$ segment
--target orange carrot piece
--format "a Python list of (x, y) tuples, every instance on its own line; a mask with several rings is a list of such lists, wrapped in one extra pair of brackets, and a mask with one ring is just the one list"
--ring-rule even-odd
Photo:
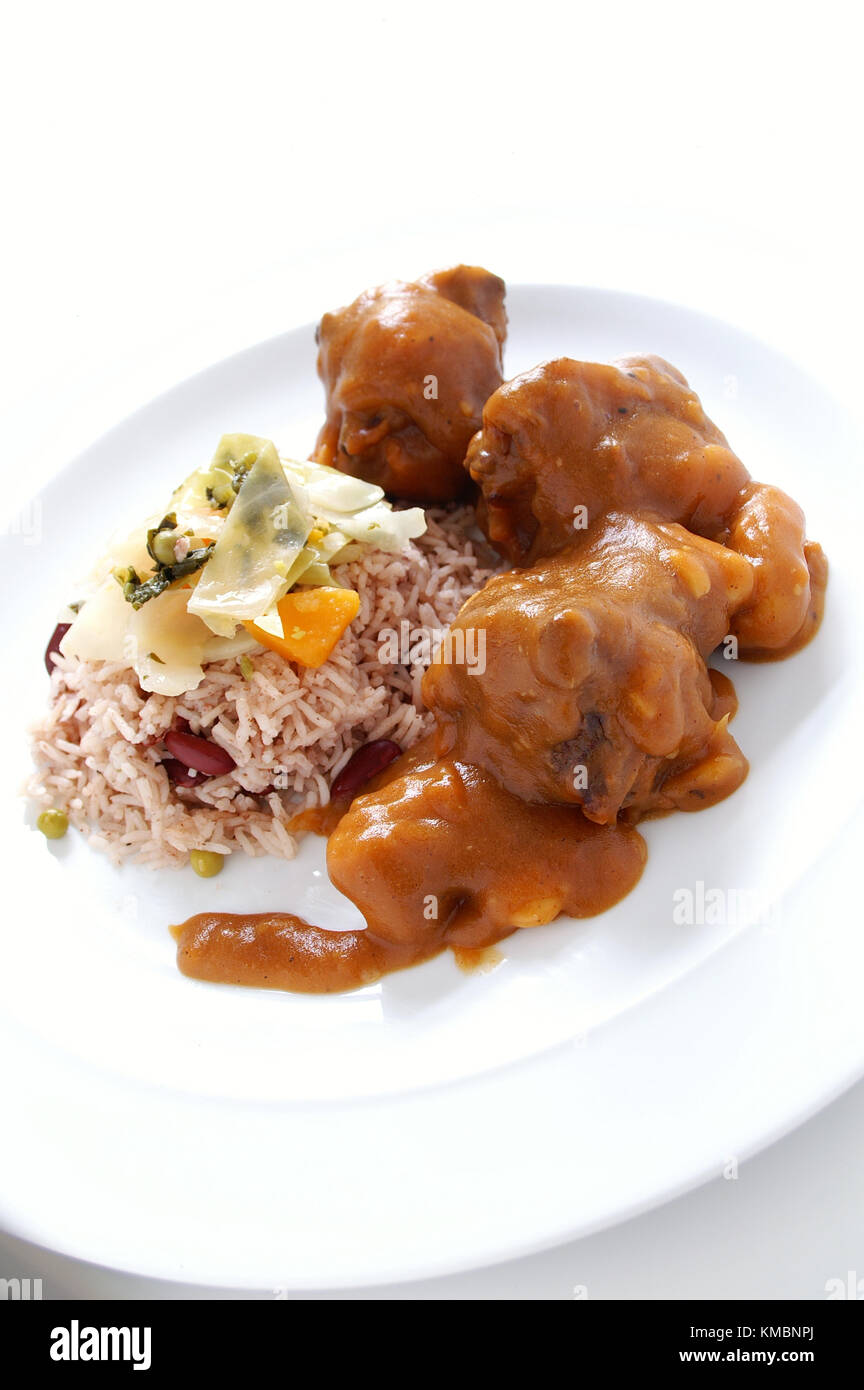
[(360, 597), (354, 590), (322, 586), (291, 592), (278, 602), (277, 607), (284, 633), (279, 637), (250, 621), (243, 624), (257, 641), (291, 661), (309, 667), (318, 667), (326, 661), (346, 629), (360, 610)]

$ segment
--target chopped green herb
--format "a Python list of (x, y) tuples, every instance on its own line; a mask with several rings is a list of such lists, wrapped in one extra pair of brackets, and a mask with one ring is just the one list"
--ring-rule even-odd
[(246, 680), (250, 680), (254, 674), (254, 668), (253, 664), (247, 655), (243, 654), (240, 658), (240, 667), (242, 675)]
[(205, 547), (191, 551), (184, 559), (167, 564), (158, 564), (153, 574), (143, 580), (133, 567), (115, 569), (112, 574), (122, 588), (125, 599), (137, 610), (145, 603), (165, 591), (178, 579), (194, 573), (206, 564), (215, 546), (212, 542)]

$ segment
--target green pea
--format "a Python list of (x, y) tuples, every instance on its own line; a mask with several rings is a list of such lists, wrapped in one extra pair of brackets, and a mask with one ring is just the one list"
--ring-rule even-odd
[(205, 878), (214, 876), (222, 871), (225, 856), (218, 853), (204, 850), (191, 850), (190, 855), (190, 862), (193, 869), (198, 875)]
[(68, 828), (68, 817), (64, 811), (56, 809), (50, 809), (42, 812), (37, 818), (37, 827), (48, 840), (56, 840), (64, 837)]

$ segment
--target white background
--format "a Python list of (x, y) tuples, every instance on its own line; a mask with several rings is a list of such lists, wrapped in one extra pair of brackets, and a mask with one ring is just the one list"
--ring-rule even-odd
[[(661, 295), (731, 319), (795, 356), (853, 401), (860, 393), (858, 360), (861, 128), (859, 52), (851, 5), (744, 4), (488, 5), (452, 4), (303, 7), (264, 3), (45, 4), (36, 2), (7, 13), (2, 26), (0, 284), (0, 396), (5, 490), (23, 501), (45, 475), (130, 410), (193, 369), (344, 302), (367, 284), (458, 260), (482, 262), (511, 280), (564, 280)], [(404, 1290), (396, 1296), (568, 1298), (579, 1284), (593, 1297), (823, 1297), (826, 1280), (864, 1269), (864, 1087), (858, 1087), (800, 1130), (743, 1168), (737, 1181), (716, 1183), (651, 1214), (541, 1257)], [(0, 1272), (44, 1276), (48, 1294), (183, 1296), (182, 1292), (86, 1268), (5, 1240), (0, 1245)]]

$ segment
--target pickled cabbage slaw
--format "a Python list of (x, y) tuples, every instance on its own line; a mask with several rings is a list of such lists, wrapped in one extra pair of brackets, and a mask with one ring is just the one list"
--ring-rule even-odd
[[(206, 663), (243, 656), (265, 645), (300, 663), (321, 664), (358, 609), (331, 569), (374, 549), (395, 554), (427, 528), (422, 508), (393, 511), (381, 488), (324, 465), (281, 457), (272, 441), (254, 435), (224, 435), (210, 464), (193, 472), (173, 493), (166, 515), (149, 518), (129, 536), (115, 541), (93, 571), (60, 648), (62, 654), (86, 660), (118, 662), (134, 669), (143, 690), (174, 697), (200, 684)], [(297, 598), (309, 594), (299, 605), (308, 616), (308, 629), (297, 630)], [(291, 609), (290, 632), (283, 619)]]

